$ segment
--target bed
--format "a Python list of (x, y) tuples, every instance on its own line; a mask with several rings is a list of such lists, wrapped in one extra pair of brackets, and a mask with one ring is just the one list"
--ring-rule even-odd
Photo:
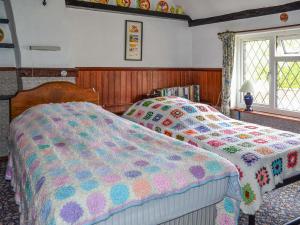
[(20, 92), (11, 102), (11, 115), (12, 119), (9, 138), (10, 152), (6, 178), (10, 179), (15, 191), (16, 201), (19, 205), (21, 214), (20, 224), (43, 225), (68, 224), (130, 225), (137, 224), (149, 225), (160, 224), (204, 224), (237, 224), (240, 200), (240, 190), (237, 171), (233, 164), (218, 155), (202, 150), (196, 151), (195, 147), (157, 133), (117, 116), (97, 106), (99, 95), (91, 90), (81, 89), (72, 84), (64, 82), (47, 83), (32, 90)]
[(240, 180), (242, 192), (242, 199), (241, 208), (243, 212), (250, 215), (254, 215), (261, 205), (263, 193), (270, 191), (278, 184), (289, 178), (293, 177), (299, 180), (300, 168), (300, 135), (298, 134), (244, 122), (232, 119), (222, 114), (214, 108), (208, 105), (199, 103), (194, 103), (188, 100), (181, 98), (172, 96), (170, 97), (160, 97), (142, 100), (136, 103), (124, 113), (123, 117), (158, 132), (177, 139), (213, 152), (229, 160), (236, 165), (240, 175)]

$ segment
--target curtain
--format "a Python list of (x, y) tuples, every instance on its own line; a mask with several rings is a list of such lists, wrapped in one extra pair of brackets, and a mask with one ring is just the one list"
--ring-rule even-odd
[(231, 32), (225, 32), (218, 34), (218, 35), (223, 44), (223, 62), (222, 83), (222, 95), (221, 112), (226, 115), (230, 116), (230, 103), (231, 87), (231, 83), (233, 71), (234, 56), (235, 48), (235, 33)]

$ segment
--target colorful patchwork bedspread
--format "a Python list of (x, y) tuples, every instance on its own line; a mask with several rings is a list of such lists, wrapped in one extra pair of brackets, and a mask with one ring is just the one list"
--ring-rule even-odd
[[(226, 196), (239, 201), (240, 191), (237, 170), (231, 163), (215, 154), (205, 151), (195, 151), (196, 148), (185, 143), (156, 133), (129, 121), (114, 115), (91, 103), (67, 103), (63, 104), (50, 104), (33, 107), (14, 120), (11, 125), (10, 142), (13, 146), (10, 158), (13, 166), (7, 172), (7, 177), (12, 179), (21, 209), (21, 224), (55, 225), (53, 224), (92, 224), (99, 223), (113, 215), (130, 207), (140, 205), (148, 201), (180, 193), (218, 179), (228, 179), (228, 189)], [(228, 204), (228, 198), (224, 197), (223, 210), (227, 208), (232, 215), (237, 215), (237, 210), (233, 210), (233, 203)], [(231, 217), (219, 215), (220, 223), (228, 221)]]
[(291, 177), (300, 173), (300, 135), (293, 133), (235, 120), (225, 116), (212, 107), (204, 104), (190, 102), (188, 100), (176, 97), (159, 97), (157, 98), (143, 100), (135, 104), (125, 113), (123, 117), (147, 127), (158, 132), (186, 142), (195, 146), (198, 146), (224, 157), (235, 164), (240, 174), (240, 179), (242, 191), (242, 200), (241, 209), (248, 214), (254, 214), (259, 208), (262, 202), (262, 194), (275, 188), (275, 185), (281, 182), (286, 178)]

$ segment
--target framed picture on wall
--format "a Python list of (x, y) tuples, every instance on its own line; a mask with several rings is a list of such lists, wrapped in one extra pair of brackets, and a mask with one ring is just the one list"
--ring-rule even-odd
[(125, 60), (134, 61), (142, 61), (142, 57), (143, 39), (143, 23), (138, 21), (134, 21), (126, 20), (125, 23)]

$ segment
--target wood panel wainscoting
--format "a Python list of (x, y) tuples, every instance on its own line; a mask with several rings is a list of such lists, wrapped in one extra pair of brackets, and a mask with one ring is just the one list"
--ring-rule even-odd
[(194, 84), (199, 84), (201, 92), (201, 102), (205, 102), (214, 105), (219, 104), (220, 95), (222, 83), (222, 69), (188, 68), (122, 68), (118, 67), (114, 68), (105, 68), (107, 67), (94, 68), (80, 67), (78, 70), (78, 74), (76, 81), (78, 86), (84, 88), (94, 88), (99, 94), (99, 102), (104, 108), (112, 112), (120, 114), (128, 109), (135, 102), (143, 98), (154, 89), (177, 86), (182, 86)]

